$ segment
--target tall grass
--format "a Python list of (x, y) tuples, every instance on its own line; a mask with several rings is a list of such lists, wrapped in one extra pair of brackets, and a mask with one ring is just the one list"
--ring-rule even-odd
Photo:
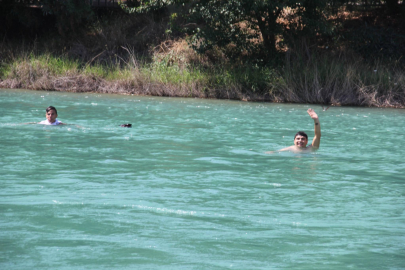
[(279, 89), (284, 101), (290, 102), (344, 105), (370, 106), (403, 107), (405, 104), (405, 76), (404, 69), (395, 65), (391, 66), (387, 66), (380, 63), (370, 64), (357, 58), (353, 55), (319, 52), (315, 53), (307, 48), (300, 51), (291, 51), (287, 53), (284, 67), (281, 73), (283, 81)]

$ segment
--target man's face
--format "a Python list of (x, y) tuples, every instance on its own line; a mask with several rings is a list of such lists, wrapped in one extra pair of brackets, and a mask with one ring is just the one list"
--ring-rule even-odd
[(299, 135), (297, 135), (294, 140), (294, 145), (296, 145), (296, 146), (301, 148), (305, 148), (308, 142), (308, 139), (306, 137)]
[(57, 113), (53, 110), (49, 110), (51, 111), (46, 112), (46, 116), (47, 120), (51, 123), (54, 123), (56, 121), (57, 115)]

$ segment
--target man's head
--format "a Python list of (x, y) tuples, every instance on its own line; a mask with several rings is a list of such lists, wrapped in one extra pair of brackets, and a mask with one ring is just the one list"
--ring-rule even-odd
[(305, 148), (308, 142), (308, 137), (306, 133), (302, 131), (298, 131), (300, 132), (297, 132), (294, 138), (294, 145), (301, 148)]
[(50, 105), (47, 109), (46, 107), (46, 116), (47, 120), (51, 123), (54, 123), (56, 121), (57, 115), (57, 111), (55, 107), (51, 106)]

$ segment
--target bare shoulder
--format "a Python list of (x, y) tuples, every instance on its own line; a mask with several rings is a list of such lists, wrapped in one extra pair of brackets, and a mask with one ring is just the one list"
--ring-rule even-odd
[(306, 149), (309, 151), (316, 151), (320, 148), (312, 145), (308, 146)]
[(268, 151), (264, 153), (266, 154), (272, 154), (285, 151), (292, 151), (294, 150), (294, 146), (289, 146), (291, 147), (287, 147), (279, 150), (273, 151)]
[(295, 148), (294, 144), (293, 146), (291, 146), (278, 150), (278, 152), (289, 151), (293, 151)]

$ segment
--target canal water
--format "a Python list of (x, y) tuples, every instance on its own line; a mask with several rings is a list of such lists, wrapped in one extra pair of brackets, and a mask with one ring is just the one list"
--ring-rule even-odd
[[(321, 146), (318, 152), (306, 154), (283, 153), (269, 154), (264, 152), (292, 145), (294, 134), (299, 130), (307, 131), (311, 142), (313, 135), (313, 121), (305, 111), (311, 106), (296, 104), (254, 103), (234, 101), (48, 92), (2, 89), (0, 95), (0, 269), (330, 269), (405, 269), (405, 168), (403, 143), (405, 139), (405, 111), (400, 109), (333, 107), (324, 112), (319, 104), (311, 107), (318, 113), (322, 130)], [(60, 121), (68, 124), (63, 126), (47, 126), (32, 124), (45, 119), (45, 108), (51, 105), (57, 108)], [(131, 123), (133, 128), (123, 128), (118, 125)]]

